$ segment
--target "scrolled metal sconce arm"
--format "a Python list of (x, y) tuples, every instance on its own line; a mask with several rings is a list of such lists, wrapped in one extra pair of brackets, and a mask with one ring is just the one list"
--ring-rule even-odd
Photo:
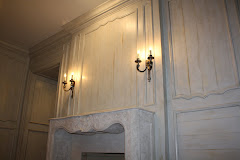
[(146, 66), (144, 70), (141, 70), (139, 69), (141, 61), (142, 62), (138, 57), (135, 61), (136, 64), (137, 62), (137, 66), (136, 67), (139, 72), (146, 72), (144, 71), (148, 70), (148, 80), (150, 83), (151, 79), (151, 73), (150, 75), (153, 65), (153, 61), (152, 61), (154, 58), (151, 53), (151, 49), (150, 52), (150, 54), (146, 61)]

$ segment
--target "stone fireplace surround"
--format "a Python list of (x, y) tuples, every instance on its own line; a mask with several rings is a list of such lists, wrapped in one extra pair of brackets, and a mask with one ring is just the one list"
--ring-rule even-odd
[(100, 113), (93, 114), (81, 116), (74, 116), (62, 118), (51, 119), (50, 124), (48, 142), (47, 160), (68, 160), (81, 159), (81, 152), (97, 152), (120, 153), (125, 153), (125, 160), (154, 160), (154, 113), (152, 112), (141, 109), (126, 109), (117, 111)]

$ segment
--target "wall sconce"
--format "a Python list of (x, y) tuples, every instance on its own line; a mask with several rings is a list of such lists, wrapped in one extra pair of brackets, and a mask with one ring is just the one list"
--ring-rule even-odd
[(63, 87), (64, 91), (69, 92), (67, 91), (71, 91), (72, 92), (71, 96), (73, 99), (73, 93), (75, 85), (75, 80), (74, 82), (73, 77), (74, 73), (72, 71), (71, 80), (70, 78), (71, 85), (69, 89), (68, 90), (64, 89), (66, 88), (67, 80), (67, 76), (65, 72), (64, 77), (64, 81), (61, 83), (63, 83)]
[(151, 74), (150, 70), (151, 72), (153, 65), (153, 61), (151, 61), (155, 58), (152, 56), (152, 52), (150, 47), (149, 51), (150, 53), (145, 63), (146, 63), (146, 68), (144, 70), (140, 70), (139, 67), (140, 67), (140, 63), (142, 62), (139, 58), (140, 51), (138, 50), (137, 54), (138, 52), (138, 57), (135, 61), (136, 64), (137, 62), (137, 66), (136, 67), (139, 72), (146, 72), (144, 71), (148, 70), (148, 81), (150, 82), (151, 81), (151, 77), (150, 72)]

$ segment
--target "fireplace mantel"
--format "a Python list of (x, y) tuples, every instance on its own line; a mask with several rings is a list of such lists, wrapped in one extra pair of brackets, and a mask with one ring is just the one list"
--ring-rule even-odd
[[(71, 159), (72, 144), (72, 140), (71, 136), (78, 134), (78, 135), (89, 136), (96, 134), (115, 134), (115, 135), (124, 133), (124, 146), (125, 160), (152, 160), (154, 157), (153, 153), (154, 149), (154, 113), (152, 112), (141, 109), (126, 109), (124, 110), (92, 114), (88, 115), (67, 117), (63, 118), (51, 119), (49, 132), (48, 145), (47, 160), (66, 160)], [(58, 143), (56, 139), (57, 133), (59, 129), (64, 129), (66, 132), (65, 136), (61, 137), (62, 143)], [(78, 152), (82, 152), (80, 148)], [(94, 149), (92, 152), (96, 152)], [(64, 144), (64, 146), (61, 145)]]

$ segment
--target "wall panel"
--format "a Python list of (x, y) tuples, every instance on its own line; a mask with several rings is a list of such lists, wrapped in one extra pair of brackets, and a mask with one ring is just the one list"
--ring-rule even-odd
[[(73, 99), (70, 98), (70, 92), (63, 92), (61, 88), (59, 91), (58, 112), (58, 116), (75, 115), (82, 114), (127, 108), (149, 106), (153, 106), (155, 103), (155, 85), (154, 68), (152, 72), (152, 78), (151, 82), (147, 82), (147, 72), (143, 73), (137, 72), (135, 63), (134, 62), (137, 57), (137, 50), (141, 51), (140, 57), (142, 58), (141, 69), (145, 68), (144, 60), (149, 54), (149, 49), (154, 47), (153, 33), (152, 8), (150, 1), (131, 1), (129, 5), (122, 8), (111, 11), (112, 15), (104, 16), (99, 19), (94, 19), (90, 22), (86, 22), (79, 26), (81, 30), (73, 35), (72, 44), (65, 44), (65, 52), (62, 64), (62, 68), (60, 77), (63, 77), (64, 73), (68, 75), (67, 79), (69, 80), (73, 71), (76, 82)], [(153, 50), (153, 56), (155, 53)]]
[(33, 123), (45, 124), (49, 124), (49, 123), (48, 119), (54, 117), (55, 113), (54, 110), (55, 106), (56, 94), (56, 84), (47, 83), (43, 81), (39, 80), (36, 80), (34, 90), (34, 94), (32, 102), (32, 108), (31, 117), (30, 121)]
[[(156, 159), (165, 159), (165, 115), (163, 88), (161, 40), (159, 10), (159, 0), (116, 0), (114, 1), (109, 1), (77, 18), (70, 23), (63, 26), (64, 30), (72, 34), (72, 41), (64, 45), (63, 50), (63, 58), (60, 67), (58, 96), (57, 103), (57, 117), (62, 117), (74, 115), (82, 115), (139, 107), (156, 112), (158, 119), (156, 123)], [(147, 79), (147, 72), (141, 73), (137, 71), (135, 61), (137, 57), (137, 50), (141, 51), (140, 59), (142, 57), (141, 69), (145, 68), (145, 60), (148, 56), (150, 47), (155, 58), (153, 69), (151, 72), (152, 78), (150, 83)], [(74, 72), (75, 85), (73, 99), (70, 92), (64, 92), (62, 82), (64, 79), (64, 74), (67, 74), (67, 83), (66, 90), (71, 86), (69, 82), (72, 72)]]
[(47, 143), (47, 136), (48, 136), (47, 132), (31, 131), (29, 131), (28, 136), (27, 146), (26, 153), (26, 160), (44, 160), (46, 159)]
[(133, 63), (135, 56), (137, 48), (137, 13), (135, 12), (126, 16), (112, 21), (86, 34), (85, 35), (84, 44), (83, 66), (82, 77), (84, 77), (82, 80), (81, 96), (80, 100), (81, 106), (88, 106), (83, 108), (82, 112), (101, 110), (117, 107), (132, 106), (136, 105), (136, 73), (135, 64)]
[(1, 159), (8, 160), (13, 159), (14, 155), (13, 150), (13, 148), (15, 144), (14, 143), (16, 142), (14, 142), (16, 138), (16, 136), (14, 132), (16, 132), (16, 131), (12, 129), (0, 128), (0, 153)]
[(177, 141), (179, 157), (180, 160), (203, 159), (215, 159), (224, 160), (229, 158), (235, 160), (239, 159), (240, 155), (240, 127), (237, 127), (240, 122), (240, 106), (231, 107), (216, 109), (205, 110), (201, 111), (197, 111), (182, 113), (177, 113)]
[(238, 71), (237, 71), (235, 54), (239, 54), (234, 49), (231, 32), (232, 31), (229, 27), (229, 18), (226, 9), (226, 5), (224, 0), (201, 1), (197, 0), (192, 1), (190, 0), (175, 0), (169, 2), (169, 7), (171, 37), (172, 65), (172, 74), (174, 81), (174, 97), (180, 97), (205, 96), (214, 92), (223, 92), (229, 89), (239, 87)]
[(28, 57), (27, 52), (17, 47), (7, 43), (0, 41), (0, 100), (0, 159), (11, 160), (15, 159), (15, 155), (17, 142), (17, 138), (20, 121), (20, 116), (22, 109), (23, 96), (24, 92), (27, 74), (28, 66)]
[(47, 144), (48, 133), (49, 119), (55, 117), (55, 107), (57, 88), (57, 82), (34, 74), (29, 71), (28, 81), (28, 85), (26, 91), (22, 118), (21, 131), (19, 136), (17, 160), (43, 160), (46, 158)]
[(228, 159), (240, 159), (239, 148), (239, 136), (240, 131), (239, 122), (239, 98), (240, 94), (239, 83), (239, 33), (239, 19), (237, 1), (233, 0), (162, 0), (163, 8), (163, 33), (165, 57), (166, 85), (166, 92), (168, 115), (169, 159), (174, 160), (188, 160), (217, 159), (221, 160)]
[(22, 98), (23, 90), (23, 86), (26, 74), (26, 64), (17, 60), (6, 55), (1, 54), (0, 57), (0, 71), (1, 79), (0, 88), (1, 92), (0, 101), (1, 110), (0, 115), (0, 119), (4, 121), (17, 121)]

